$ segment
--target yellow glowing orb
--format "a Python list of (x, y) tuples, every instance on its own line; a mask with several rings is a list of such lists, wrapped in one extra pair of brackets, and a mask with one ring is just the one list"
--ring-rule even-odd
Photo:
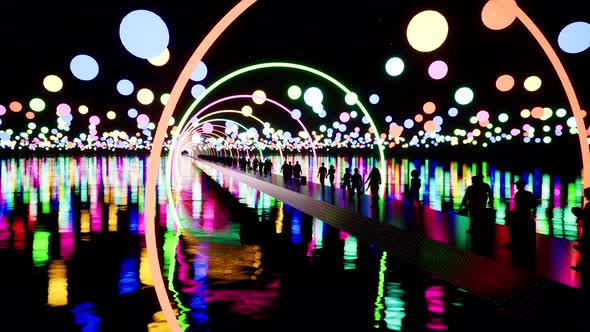
[(533, 92), (539, 90), (542, 84), (542, 83), (541, 79), (537, 76), (529, 76), (524, 82), (524, 88), (528, 91)]
[(427, 10), (419, 13), (412, 18), (407, 27), (407, 38), (410, 45), (419, 52), (430, 52), (439, 48), (445, 41), (448, 35), (448, 23), (443, 15), (436, 11), (431, 10)]
[(255, 104), (263, 104), (266, 100), (266, 95), (264, 91), (260, 90), (256, 90), (252, 95), (252, 99)]
[(106, 115), (109, 120), (114, 120), (116, 117), (116, 113), (113, 111), (108, 111)]
[(46, 90), (50, 92), (56, 92), (60, 91), (63, 87), (63, 82), (60, 77), (59, 77), (55, 75), (49, 75), (45, 77), (43, 81), (43, 85)]
[(86, 105), (83, 105), (79, 106), (78, 110), (80, 114), (87, 114), (89, 111), (88, 107)]
[(161, 54), (155, 57), (148, 59), (148, 62), (153, 65), (156, 66), (162, 66), (166, 64), (169, 61), (170, 57), (170, 53), (168, 49), (166, 48)]
[(252, 107), (251, 107), (247, 105), (242, 107), (241, 111), (244, 116), (248, 117), (252, 115), (253, 111)]
[(165, 93), (161, 95), (160, 99), (160, 103), (165, 106), (167, 103), (170, 96), (170, 94), (169, 93)]
[(140, 103), (144, 105), (148, 105), (152, 103), (154, 99), (154, 95), (152, 91), (151, 90), (146, 88), (143, 88), (138, 91), (137, 95), (137, 99)]

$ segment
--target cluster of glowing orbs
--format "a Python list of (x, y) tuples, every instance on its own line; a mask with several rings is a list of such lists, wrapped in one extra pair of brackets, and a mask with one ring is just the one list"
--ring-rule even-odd
[(537, 76), (531, 76), (524, 80), (524, 87), (527, 91), (532, 92), (539, 90), (542, 84), (542, 80)]
[(291, 117), (296, 120), (300, 119), (302, 114), (300, 110), (298, 109), (293, 109), (291, 112)]
[(302, 91), (300, 87), (296, 85), (293, 85), (288, 88), (287, 93), (288, 97), (293, 100), (296, 100), (300, 98), (302, 94)]
[(78, 112), (83, 115), (88, 113), (89, 112), (89, 108), (85, 105), (82, 105), (78, 107)]
[(304, 96), (304, 102), (311, 107), (321, 104), (323, 100), (323, 94), (321, 90), (319, 88), (315, 87), (310, 87), (305, 91)]
[(471, 89), (467, 87), (460, 87), (456, 92), (454, 96), (456, 102), (461, 105), (465, 105), (469, 104), (473, 101), (474, 97), (474, 93), (473, 93), (472, 89)]
[(454, 107), (453, 107), (448, 110), (448, 115), (451, 117), (456, 117), (458, 114), (458, 109)]
[(433, 120), (429, 120), (424, 123), (424, 131), (428, 133), (432, 133), (436, 132), (437, 126), (437, 125)]
[(379, 104), (380, 98), (377, 94), (371, 94), (369, 98), (369, 102), (373, 105), (377, 104), (378, 102)]
[(398, 57), (392, 57), (386, 62), (385, 67), (386, 73), (391, 76), (396, 77), (402, 74), (404, 70), (405, 66), (403, 60)]
[(168, 46), (170, 36), (168, 29), (164, 21), (157, 15), (151, 11), (143, 10), (136, 10), (127, 14), (120, 23), (119, 34), (120, 39), (125, 49), (138, 58), (147, 59), (153, 58), (159, 56)]
[(155, 97), (153, 93), (150, 89), (146, 88), (143, 88), (139, 90), (137, 94), (137, 101), (144, 105), (148, 105), (152, 103), (153, 102)]
[(96, 60), (90, 56), (85, 54), (81, 54), (76, 56), (71, 60), (70, 65), (70, 69), (73, 75), (78, 79), (84, 81), (88, 81), (93, 80), (97, 76), (99, 72), (99, 68), (98, 64)]
[(569, 24), (560, 31), (558, 38), (558, 44), (562, 51), (567, 53), (574, 54), (579, 53), (584, 51), (590, 47), (590, 24), (585, 22), (575, 22), (570, 24)]
[(40, 112), (44, 110), (46, 106), (45, 102), (42, 99), (38, 98), (32, 98), (29, 103), (29, 105), (30, 109), (36, 112)]
[(431, 78), (435, 80), (439, 80), (445, 78), (448, 73), (448, 66), (444, 61), (438, 60), (431, 63), (428, 69), (428, 73)]
[(55, 75), (47, 75), (43, 80), (43, 85), (46, 90), (50, 92), (59, 92), (63, 87), (63, 82), (59, 76)]
[(91, 125), (98, 126), (96, 125), (100, 124), (100, 118), (98, 116), (94, 115), (89, 118), (89, 122)]
[(155, 57), (148, 59), (148, 62), (153, 65), (156, 66), (162, 66), (166, 64), (169, 61), (170, 57), (170, 53), (167, 47), (162, 53)]
[(134, 90), (134, 86), (132, 82), (129, 80), (125, 79), (121, 79), (117, 84), (116, 88), (119, 94), (123, 95), (124, 96), (128, 96), (132, 94)]
[(266, 94), (264, 91), (260, 90), (257, 90), (253, 92), (252, 97), (252, 101), (256, 104), (260, 105), (264, 103), (266, 100)]
[(515, 81), (513, 77), (510, 75), (506, 74), (498, 77), (496, 81), (496, 87), (499, 91), (504, 92), (510, 91), (514, 86), (515, 85)]
[(350, 120), (350, 116), (348, 112), (341, 112), (339, 116), (339, 120), (344, 123), (346, 123)]
[(517, 6), (514, 0), (489, 0), (485, 5), (482, 10), (481, 17), (482, 21), (486, 27), (492, 30), (501, 30), (506, 28), (512, 24), (516, 18)]
[(407, 27), (406, 36), (410, 45), (416, 50), (420, 52), (430, 52), (439, 48), (445, 41), (448, 35), (448, 31), (449, 29), (447, 21), (443, 15), (436, 11), (432, 10), (427, 10), (419, 13), (411, 19)]
[(106, 115), (106, 117), (110, 120), (114, 120), (116, 117), (116, 113), (113, 111), (108, 111)]
[(389, 135), (393, 136), (392, 137), (392, 138), (396, 138), (400, 137), (402, 133), (404, 128), (394, 123), (391, 123), (389, 129)]
[(191, 94), (193, 97), (193, 98), (197, 99), (206, 89), (203, 85), (199, 84), (195, 84), (191, 89)]
[(253, 114), (253, 110), (251, 106), (246, 105), (241, 108), (241, 112), (244, 116), (248, 117), (252, 115)]
[(132, 108), (130, 108), (127, 112), (128, 116), (131, 118), (136, 118), (138, 115), (138, 111), (136, 109)]
[(432, 102), (426, 102), (423, 106), (423, 111), (427, 114), (431, 114), (435, 112), (436, 110), (436, 105)]
[(350, 92), (345, 95), (345, 102), (346, 104), (351, 106), (357, 103), (358, 99), (358, 95), (357, 94), (353, 92)]
[(205, 79), (208, 73), (208, 68), (204, 62), (200, 61), (192, 73), (190, 77), (191, 80), (197, 82), (201, 81)]

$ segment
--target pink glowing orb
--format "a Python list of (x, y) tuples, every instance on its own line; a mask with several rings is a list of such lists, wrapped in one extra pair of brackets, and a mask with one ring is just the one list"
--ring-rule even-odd
[(436, 61), (435, 61), (429, 66), (428, 71), (430, 77), (435, 80), (439, 80), (447, 76), (448, 70), (448, 66), (444, 61), (438, 60)]

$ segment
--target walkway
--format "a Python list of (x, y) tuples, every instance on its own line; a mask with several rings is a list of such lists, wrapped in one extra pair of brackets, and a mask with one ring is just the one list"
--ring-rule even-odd
[[(342, 196), (341, 190), (327, 187), (323, 190), (319, 184), (310, 182), (302, 186), (290, 185), (285, 189), (281, 176), (273, 174), (271, 179), (239, 171), (198, 159), (195, 164), (207, 173), (218, 172), (243, 182), (327, 223), (389, 252), (397, 258), (435, 275), (482, 298), (493, 302), (500, 311), (511, 313), (552, 330), (562, 330), (585, 329), (581, 314), (583, 307), (580, 303), (588, 303), (586, 297), (581, 289), (582, 283), (579, 273), (568, 268), (577, 262), (578, 256), (570, 241), (537, 234), (536, 253), (532, 259), (514, 257), (510, 251), (500, 247), (509, 240), (506, 226), (496, 224), (493, 233), (488, 237), (475, 239), (466, 232), (469, 218), (450, 213), (437, 211), (427, 208), (421, 213), (412, 206), (405, 206), (402, 201), (385, 200), (373, 208), (370, 207), (370, 197), (366, 195), (351, 202)], [(564, 317), (563, 321), (556, 317)]]

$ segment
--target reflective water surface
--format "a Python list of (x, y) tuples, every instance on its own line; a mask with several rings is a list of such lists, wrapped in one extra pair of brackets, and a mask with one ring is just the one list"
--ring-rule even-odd
[[(157, 187), (156, 221), (164, 277), (181, 325), (186, 331), (319, 331), (330, 330), (353, 331), (471, 331), (494, 330), (507, 322), (483, 302), (435, 277), (401, 264), (374, 247), (247, 186), (221, 177), (211, 180), (186, 160), (181, 163), (182, 186), (174, 193), (180, 199), (177, 207), (168, 206), (163, 181)], [(156, 300), (144, 240), (143, 199), (146, 161), (143, 157), (63, 157), (0, 160), (0, 289), (3, 309), (0, 313), (0, 328), (21, 325), (20, 331), (166, 331), (167, 327)], [(465, 182), (466, 168), (459, 179), (450, 171), (435, 167), (432, 175), (423, 167), (425, 198), (433, 206), (460, 194)], [(171, 208), (176, 208), (185, 230), (176, 233)], [(401, 178), (408, 168), (402, 164), (391, 167), (393, 179)], [(391, 195), (398, 195), (400, 183), (394, 181), (389, 184)], [(499, 173), (500, 189), (508, 183), (506, 173)], [(568, 203), (561, 195), (558, 200), (562, 210)], [(447, 189), (446, 179), (459, 182)], [(342, 160), (337, 162), (338, 170), (345, 166)], [(366, 165), (370, 160), (358, 160), (359, 165)]]

